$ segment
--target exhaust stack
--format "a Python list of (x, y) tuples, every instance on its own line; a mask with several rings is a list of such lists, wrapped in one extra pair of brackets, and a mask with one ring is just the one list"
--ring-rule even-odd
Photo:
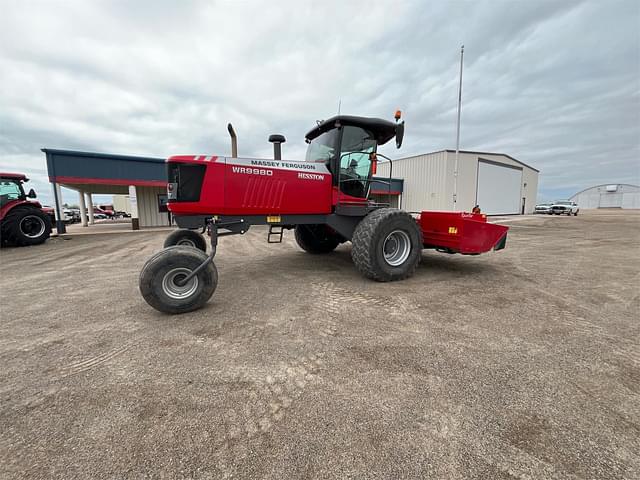
[(286, 142), (286, 140), (284, 136), (279, 134), (273, 134), (269, 136), (268, 141), (274, 144), (274, 159), (277, 160), (281, 160), (281, 144)]
[(231, 157), (233, 158), (237, 158), (237, 137), (234, 129), (231, 123), (230, 124), (229, 122), (227, 127), (231, 138), (231, 151), (232, 149)]

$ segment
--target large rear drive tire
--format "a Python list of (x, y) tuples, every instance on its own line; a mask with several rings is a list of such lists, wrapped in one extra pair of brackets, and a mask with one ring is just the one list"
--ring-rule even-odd
[(172, 246), (161, 251), (150, 258), (145, 264), (140, 274), (139, 287), (143, 297), (148, 304), (160, 312), (172, 314), (184, 313), (201, 308), (209, 299), (215, 291), (218, 281), (217, 269), (212, 261), (185, 285), (179, 285), (179, 281), (183, 279), (205, 261), (208, 257), (205, 253), (195, 248), (186, 246)]
[(404, 211), (392, 208), (383, 208), (373, 212), (360, 221), (355, 230), (352, 240), (352, 258), (356, 267), (365, 277), (378, 281), (384, 282), (404, 279), (410, 277), (415, 271), (420, 261), (423, 245), (421, 231), (414, 218)]
[(308, 253), (317, 254), (324, 254), (332, 252), (340, 243), (340, 239), (335, 233), (330, 231), (326, 225), (319, 224), (317, 225), (298, 225), (295, 229), (295, 239), (299, 246)]
[(190, 246), (206, 252), (207, 246), (205, 239), (201, 234), (195, 231), (186, 229), (178, 229), (170, 234), (166, 239), (163, 246), (166, 248), (173, 246)]
[(27, 246), (41, 244), (45, 242), (50, 236), (52, 227), (51, 222), (47, 214), (35, 207), (29, 207), (19, 206), (11, 210), (3, 219), (1, 227), (2, 243), (17, 246)]

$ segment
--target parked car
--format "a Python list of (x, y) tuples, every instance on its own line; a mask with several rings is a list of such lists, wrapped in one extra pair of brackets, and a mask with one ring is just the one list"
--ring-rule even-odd
[(577, 216), (579, 211), (577, 203), (569, 201), (558, 201), (551, 205), (551, 213), (558, 215), (565, 214), (570, 216), (571, 215)]
[(62, 211), (66, 218), (65, 223), (76, 223), (80, 221), (80, 213), (79, 209), (76, 209), (66, 208)]
[[(56, 222), (55, 215), (55, 211), (54, 207), (43, 205), (42, 207), (42, 211), (47, 214), (50, 218), (52, 224), (55, 228)], [(73, 223), (73, 217), (66, 208), (61, 210), (62, 219), (63, 223), (68, 224)]]
[(95, 216), (98, 215), (104, 215), (104, 218), (110, 218), (114, 217), (114, 212), (111, 210), (106, 210), (99, 207), (94, 207), (94, 218), (100, 218)]
[(551, 214), (551, 208), (552, 204), (550, 203), (543, 203), (535, 206), (535, 208), (534, 212), (537, 214)]

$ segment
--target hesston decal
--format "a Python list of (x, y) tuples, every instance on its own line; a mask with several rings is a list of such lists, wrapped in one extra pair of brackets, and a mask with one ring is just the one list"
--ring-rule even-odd
[(299, 172), (298, 174), (298, 178), (301, 179), (313, 180), (317, 180), (321, 181), (324, 180), (324, 176), (319, 174), (315, 174)]

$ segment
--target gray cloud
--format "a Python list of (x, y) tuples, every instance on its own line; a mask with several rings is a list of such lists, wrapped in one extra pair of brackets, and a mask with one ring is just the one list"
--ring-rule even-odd
[(408, 126), (403, 151), (384, 150), (395, 157), (454, 147), (459, 45), (466, 44), (461, 148), (506, 152), (541, 170), (540, 197), (563, 197), (592, 184), (612, 182), (640, 183), (640, 6), (636, 1), (593, 2), (517, 1), (431, 2), (225, 2), (120, 1), (112, 2), (5, 2), (0, 29), (0, 169), (28, 172), (45, 199), (50, 196), (41, 146), (165, 157), (177, 153), (227, 153), (226, 123), (232, 120), (240, 137), (240, 153), (249, 156), (270, 156), (269, 133), (286, 134), (285, 156), (299, 159), (304, 153), (303, 135), (317, 120), (334, 114), (341, 98), (343, 113), (389, 117), (397, 107), (403, 109)]

